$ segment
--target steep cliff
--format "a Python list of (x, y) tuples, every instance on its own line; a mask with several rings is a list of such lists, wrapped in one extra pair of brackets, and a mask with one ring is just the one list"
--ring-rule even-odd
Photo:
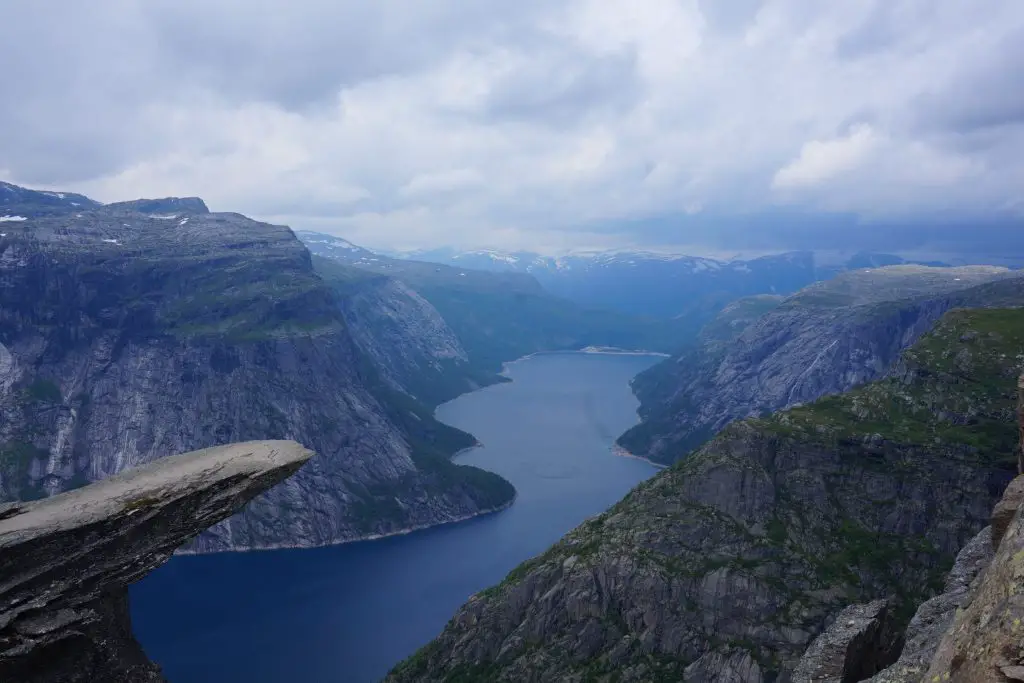
[(507, 504), (515, 493), (506, 481), (483, 471), (451, 464), (448, 455), (473, 442), (470, 436), (435, 422), (426, 407), (391, 388), (353, 341), (334, 292), (315, 275), (308, 252), (287, 228), (260, 223), (236, 214), (209, 213), (200, 201), (164, 199), (149, 203), (129, 203), (8, 223), (0, 231), (0, 490), (8, 500), (51, 495), (169, 454), (244, 439), (293, 438), (321, 454), (300, 475), (255, 501), (244, 513), (216, 527), (195, 542), (198, 550), (316, 545), (355, 539), (459, 519)]
[(389, 681), (564, 681), (568, 682), (713, 681), (752, 683), (786, 680), (813, 639), (846, 606), (885, 598), (896, 624), (905, 623), (920, 603), (940, 591), (957, 551), (987, 524), (991, 507), (1016, 469), (1015, 390), (1024, 347), (1024, 309), (955, 310), (903, 355), (888, 378), (769, 417), (737, 421), (687, 458), (638, 487), (612, 509), (584, 523), (547, 552), (513, 570), (502, 583), (471, 598), (437, 639), (392, 672)]
[(158, 668), (148, 661), (132, 635), (125, 587), (167, 560), (175, 549), (207, 527), (235, 513), (253, 497), (293, 474), (314, 454), (293, 441), (267, 441), (235, 444), (169, 457), (76, 490), (36, 502), (4, 506), (0, 511), (0, 680), (22, 683), (162, 682)]
[(433, 305), (402, 280), (361, 269), (321, 257), (314, 257), (314, 266), (317, 272), (338, 294), (343, 315), (356, 344), (373, 362), (386, 382), (394, 388), (407, 393), (430, 406), (435, 406), (464, 393), (505, 379), (472, 361), (457, 335)]
[[(956, 683), (1001, 683), (1024, 680), (1024, 652), (1021, 647), (1020, 634), (1024, 611), (1024, 599), (1021, 595), (1020, 582), (1024, 572), (1024, 517), (1021, 512), (1024, 495), (1024, 477), (1018, 477), (1008, 490), (993, 516), (992, 542), (994, 546), (994, 556), (964, 594), (956, 609), (947, 616), (947, 631), (930, 639), (934, 655), (926, 666), (888, 670), (871, 683), (910, 683), (917, 680), (935, 680)], [(1000, 507), (1011, 514), (998, 534), (995, 529)]]
[[(669, 464), (710, 438), (732, 420), (769, 413), (847, 389), (882, 376), (899, 355), (949, 309), (956, 306), (1018, 305), (1024, 302), (1024, 279), (998, 267), (932, 268), (921, 266), (895, 266), (847, 273), (809, 287), (783, 301), (759, 318), (739, 316), (739, 324), (724, 326), (721, 320), (708, 324), (713, 333), (702, 335), (697, 345), (641, 374), (634, 382), (643, 422), (621, 436), (618, 443), (632, 454)], [(730, 321), (737, 313), (727, 308), (722, 315)], [(757, 311), (759, 307), (747, 304), (744, 309)]]

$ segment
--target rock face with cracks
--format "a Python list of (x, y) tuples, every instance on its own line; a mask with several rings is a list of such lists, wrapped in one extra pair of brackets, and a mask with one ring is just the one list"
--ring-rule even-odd
[(768, 414), (846, 390), (884, 376), (903, 351), (929, 330), (947, 310), (957, 307), (1020, 306), (1024, 301), (1024, 277), (991, 267), (937, 268), (918, 266), (897, 266), (843, 274), (831, 281), (817, 283), (780, 302), (751, 299), (738, 312), (731, 306), (706, 328), (696, 345), (640, 374), (633, 383), (643, 421), (621, 436), (618, 443), (632, 454), (669, 465), (696, 449), (734, 420)]
[(148, 661), (131, 634), (126, 587), (166, 561), (177, 548), (210, 526), (239, 511), (249, 500), (293, 474), (314, 454), (293, 441), (254, 441), (221, 446), (169, 457), (70, 492), (35, 502), (7, 504), (0, 510), (0, 680), (27, 683), (69, 683), (107, 681), (126, 683), (163, 681), (158, 668)]
[(254, 221), (238, 214), (210, 213), (199, 200), (174, 198), (103, 206), (82, 206), (67, 214), (31, 216), (0, 231), (0, 500), (29, 500), (56, 494), (175, 453), (253, 439), (294, 439), (321, 454), (300, 474), (248, 506), (245, 511), (205, 532), (191, 547), (198, 551), (327, 545), (468, 518), (510, 503), (513, 487), (496, 475), (449, 462), (451, 454), (474, 443), (472, 437), (435, 421), (428, 406), (395, 389), (371, 357), (361, 351), (343, 314), (340, 296), (315, 273), (309, 253), (288, 228)]

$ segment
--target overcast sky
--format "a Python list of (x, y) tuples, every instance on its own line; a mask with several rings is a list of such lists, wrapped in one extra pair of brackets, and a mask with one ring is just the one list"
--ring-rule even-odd
[(708, 240), (771, 242), (795, 214), (807, 233), (850, 240), (850, 221), (888, 226), (880, 233), (912, 232), (936, 222), (1018, 229), (1024, 210), (1024, 0), (137, 0), (1, 0), (0, 179), (30, 186), (81, 191), (105, 202), (143, 196), (200, 195), (214, 208), (345, 236), (370, 246), (412, 247), (445, 244), (556, 249)]

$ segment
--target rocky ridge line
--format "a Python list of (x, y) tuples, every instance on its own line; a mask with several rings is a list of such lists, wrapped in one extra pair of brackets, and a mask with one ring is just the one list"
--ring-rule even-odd
[[(643, 421), (619, 437), (618, 444), (632, 454), (669, 465), (701, 445), (734, 420), (771, 413), (850, 389), (883, 376), (903, 351), (934, 326), (935, 322), (950, 308), (1015, 306), (1024, 303), (1024, 278), (998, 267), (939, 268), (897, 266), (850, 273), (803, 289), (757, 318), (743, 318), (730, 337), (717, 335), (640, 374), (633, 382)], [(714, 320), (708, 327), (722, 327)]]

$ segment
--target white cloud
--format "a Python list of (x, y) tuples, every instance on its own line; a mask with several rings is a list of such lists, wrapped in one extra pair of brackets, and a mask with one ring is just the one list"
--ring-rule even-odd
[(214, 209), (238, 211), (302, 227), (330, 230), (373, 246), (427, 246), (443, 242), (517, 247), (643, 239), (616, 226), (655, 216), (762, 211), (782, 202), (811, 210), (844, 210), (872, 217), (934, 211), (948, 205), (981, 214), (995, 207), (1019, 206), (1024, 177), (1024, 106), (1012, 93), (1024, 91), (1024, 4), (993, 0), (713, 0), (644, 0), (628, 4), (583, 0), (461, 3), (402, 0), (273, 3), (273, 21), (238, 0), (100, 0), (56, 14), (36, 2), (0, 3), (0, 24), (21, 27), (0, 42), (0, 60), (20, 67), (5, 80), (5, 107), (0, 110), (0, 164), (13, 182), (83, 191), (103, 200), (175, 194), (203, 196)]
[(855, 168), (869, 155), (878, 139), (869, 125), (857, 125), (848, 135), (822, 141), (814, 140), (806, 143), (802, 146), (799, 156), (776, 173), (772, 182), (773, 187), (783, 189), (815, 186)]
[(446, 193), (458, 190), (464, 190), (481, 185), (484, 181), (482, 175), (474, 169), (457, 169), (449, 171), (442, 171), (417, 175), (408, 183), (401, 188), (400, 193), (404, 196), (410, 197), (434, 194)]

